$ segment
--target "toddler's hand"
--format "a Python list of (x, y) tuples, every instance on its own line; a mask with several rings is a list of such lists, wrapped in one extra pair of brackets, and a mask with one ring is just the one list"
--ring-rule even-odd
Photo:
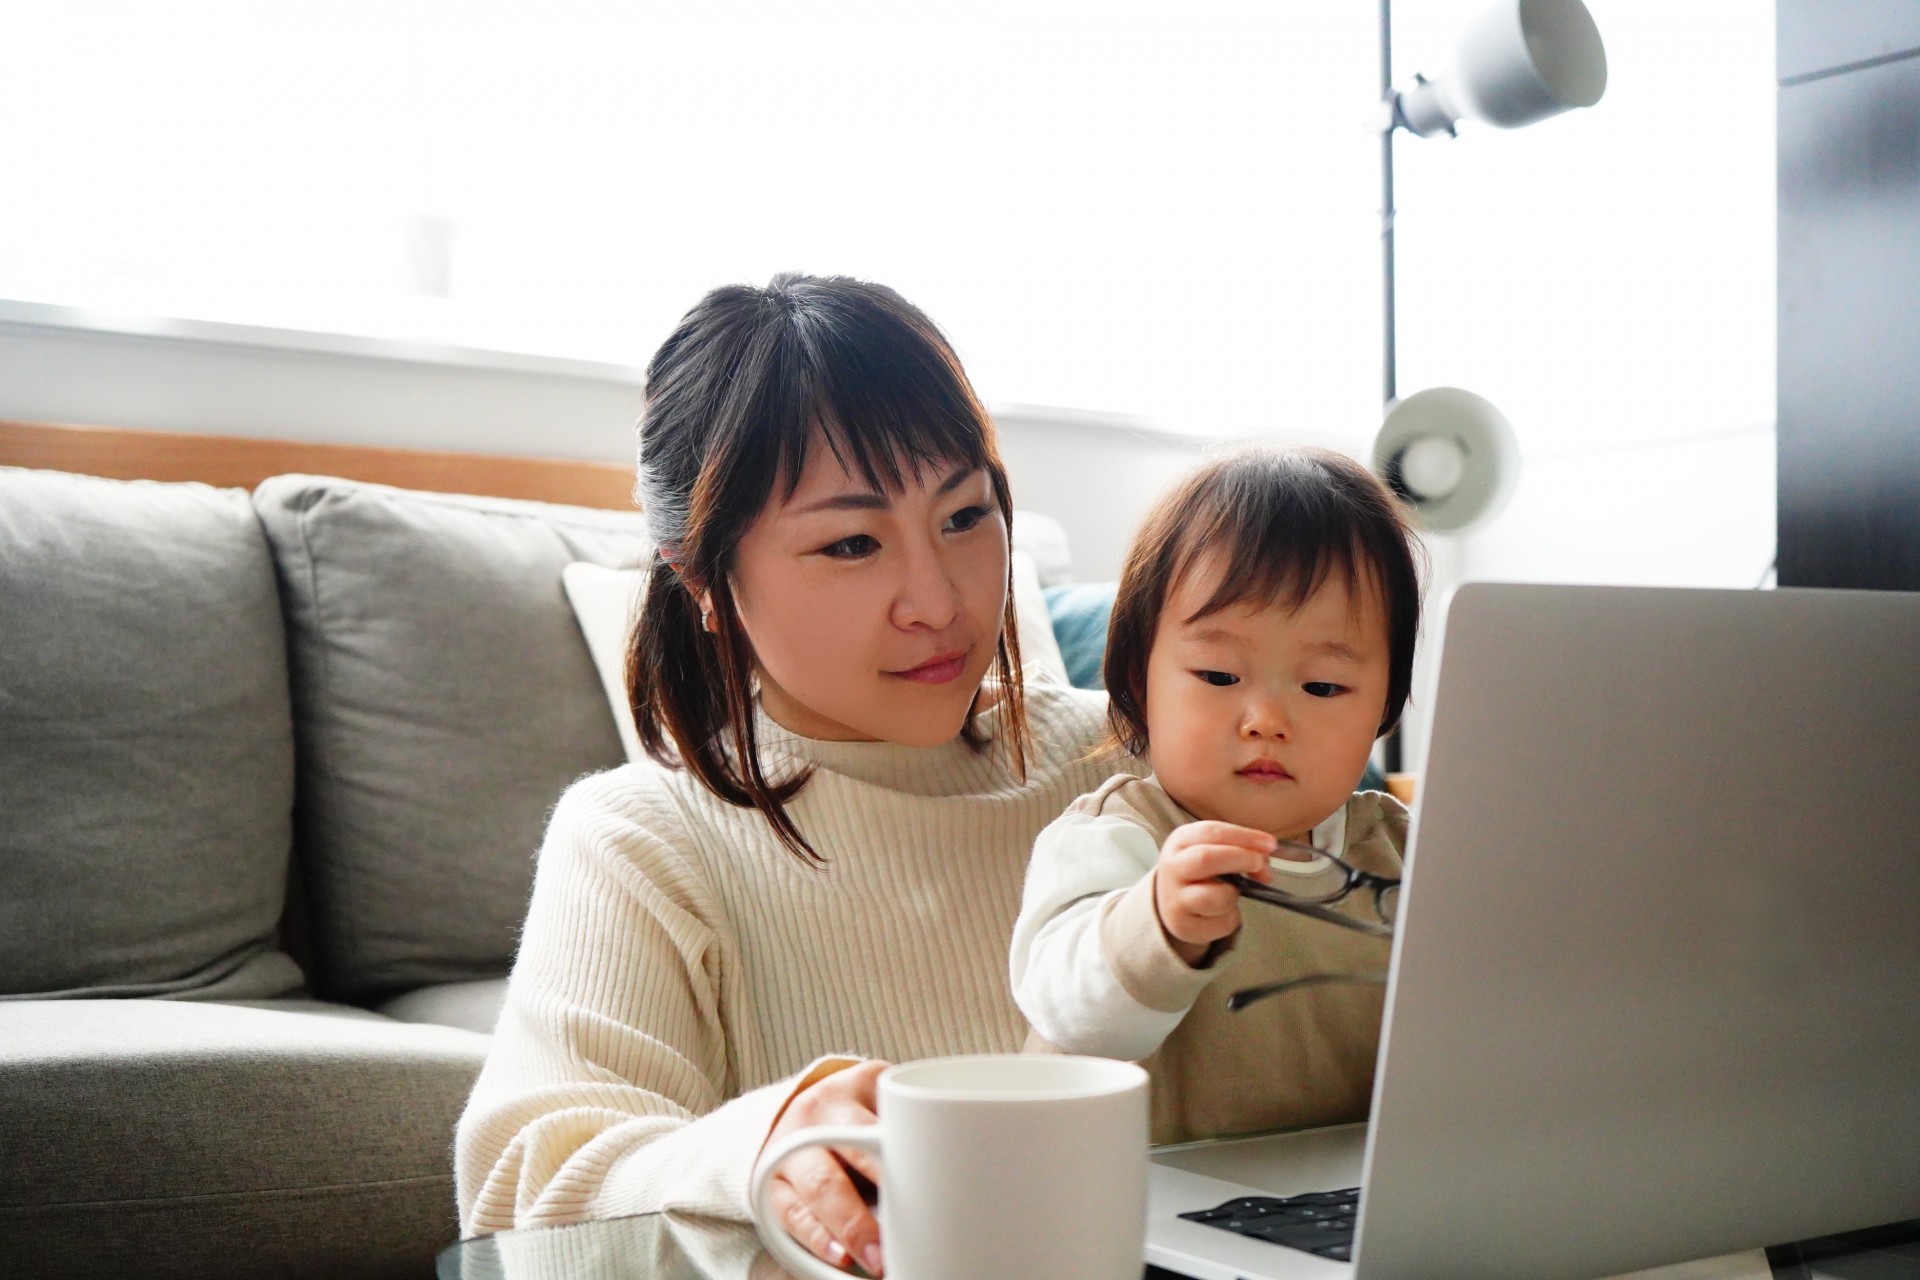
[(1265, 832), (1220, 821), (1199, 821), (1176, 828), (1164, 842), (1155, 872), (1155, 900), (1159, 918), (1177, 953), (1190, 964), (1199, 963), (1212, 943), (1232, 935), (1240, 926), (1239, 891), (1217, 877), (1235, 872), (1262, 882), (1270, 881), (1269, 858), (1277, 849), (1277, 841)]

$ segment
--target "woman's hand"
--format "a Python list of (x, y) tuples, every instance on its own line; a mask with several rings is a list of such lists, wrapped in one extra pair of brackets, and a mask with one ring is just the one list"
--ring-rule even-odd
[(1265, 883), (1272, 879), (1268, 861), (1278, 847), (1276, 839), (1265, 832), (1220, 821), (1199, 821), (1176, 828), (1164, 843), (1155, 872), (1155, 904), (1162, 925), (1176, 952), (1189, 964), (1199, 964), (1213, 943), (1237, 932), (1241, 922), (1238, 889), (1218, 878), (1234, 872)]
[[(817, 1147), (798, 1151), (780, 1165), (769, 1196), (793, 1236), (817, 1256), (836, 1267), (853, 1258), (873, 1277), (884, 1274), (878, 1223), (849, 1174), (850, 1167), (872, 1186), (879, 1185), (880, 1167), (869, 1152)], [(888, 1062), (867, 1060), (821, 1079), (794, 1096), (770, 1134), (769, 1142), (798, 1129), (830, 1124), (872, 1124), (876, 1122), (876, 1081)]]

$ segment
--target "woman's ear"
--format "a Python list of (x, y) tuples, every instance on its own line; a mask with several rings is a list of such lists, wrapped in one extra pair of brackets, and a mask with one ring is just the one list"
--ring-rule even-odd
[(710, 589), (696, 589), (679, 562), (662, 551), (661, 556), (673, 570), (682, 585), (694, 598), (699, 610), (702, 629), (711, 634), (718, 634), (718, 628), (713, 613), (712, 593)]

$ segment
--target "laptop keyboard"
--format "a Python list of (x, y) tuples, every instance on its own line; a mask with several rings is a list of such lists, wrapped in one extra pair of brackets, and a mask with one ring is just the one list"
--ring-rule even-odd
[(1350, 1262), (1361, 1193), (1359, 1187), (1283, 1198), (1252, 1196), (1232, 1199), (1212, 1209), (1180, 1214), (1181, 1218), (1343, 1262)]

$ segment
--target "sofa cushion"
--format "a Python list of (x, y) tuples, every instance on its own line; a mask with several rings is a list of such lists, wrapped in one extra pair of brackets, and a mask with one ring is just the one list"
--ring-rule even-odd
[(510, 965), (547, 812), (572, 779), (623, 763), (622, 746), (584, 641), (561, 588), (561, 570), (576, 559), (615, 566), (640, 562), (648, 551), (639, 514), (422, 493), (333, 479), (283, 475), (262, 484), (253, 499), (273, 546), (285, 606), (299, 762), (296, 842), (309, 897), (317, 990), (361, 1004), (420, 986), (501, 976)]
[(1075, 583), (1047, 588), (1044, 593), (1054, 632), (1070, 682), (1077, 687), (1098, 690), (1105, 688), (1103, 666), (1108, 628), (1118, 583), (1103, 583)]
[(400, 1024), (358, 1011), (296, 1012), (298, 1001), (267, 1008), (147, 1001), (91, 1000), (0, 1004), (0, 1275), (188, 1277), (417, 1277), (430, 1274), (434, 1253), (457, 1234), (449, 1151), (454, 1125), (486, 1054), (488, 1038), (450, 1028)]
[(299, 971), (271, 947), (286, 885), (293, 797), (293, 755), (283, 634), (270, 550), (245, 492), (196, 485), (117, 481), (0, 467), (0, 816), (0, 995), (274, 994), (300, 984)]

